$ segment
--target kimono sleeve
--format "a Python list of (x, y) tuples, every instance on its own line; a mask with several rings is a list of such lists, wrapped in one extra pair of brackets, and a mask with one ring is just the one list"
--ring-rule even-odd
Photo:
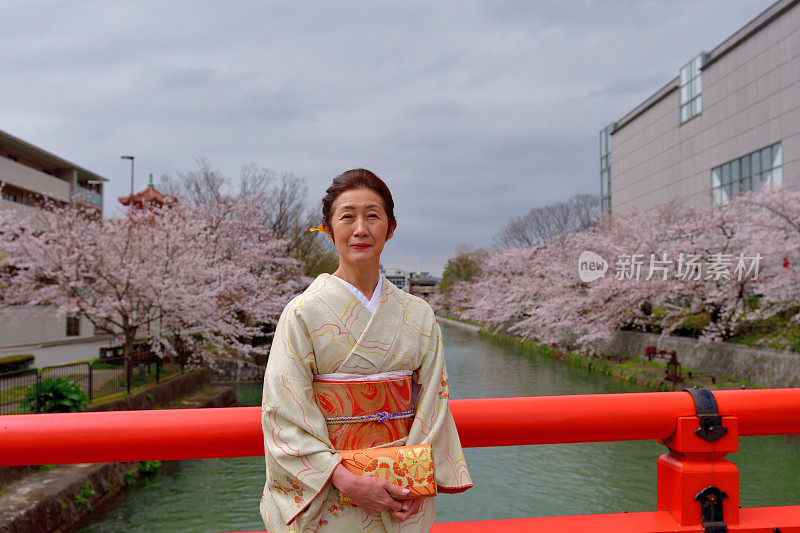
[(431, 333), (427, 343), (421, 343), (425, 352), (422, 356), (419, 366), (415, 369), (415, 380), (420, 386), (415, 418), (407, 440), (407, 444), (432, 444), (432, 448), (438, 491), (446, 493), (462, 492), (473, 486), (466, 464), (455, 424), (449, 408), (449, 388), (440, 328), (431, 309), (429, 321)]
[(262, 402), (262, 425), (266, 455), (268, 495), (280, 512), (283, 523), (288, 525), (307, 509), (313, 514), (322, 503), (330, 486), (328, 482), (341, 459), (331, 446), (324, 419), (313, 398), (312, 383), (314, 371), (314, 352), (310, 337), (296, 307), (290, 303), (281, 316), (274, 337), (265, 374)]

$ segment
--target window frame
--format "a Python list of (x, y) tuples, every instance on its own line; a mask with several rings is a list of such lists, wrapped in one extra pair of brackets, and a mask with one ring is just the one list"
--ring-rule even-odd
[[(727, 204), (734, 196), (744, 192), (758, 190), (762, 185), (777, 186), (782, 184), (782, 169), (783, 153), (781, 140), (739, 157), (716, 166), (711, 169), (711, 197), (713, 205), (719, 206)], [(769, 166), (764, 166), (764, 156), (766, 156)]]
[(679, 86), (679, 117), (681, 125), (702, 114), (702, 69), (704, 65), (707, 53), (703, 52), (693, 58), (687, 63), (681, 67), (678, 78)]
[(80, 316), (67, 316), (66, 319), (66, 331), (65, 336), (70, 337), (76, 336), (80, 336)]
[(610, 213), (611, 209), (611, 164), (610, 160), (611, 148), (611, 137), (615, 124), (613, 123), (600, 130), (599, 149), (600, 147), (600, 181), (601, 213)]

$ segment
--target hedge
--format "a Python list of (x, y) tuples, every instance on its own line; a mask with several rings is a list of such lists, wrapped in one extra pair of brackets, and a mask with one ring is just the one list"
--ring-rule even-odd
[(22, 369), (27, 369), (32, 365), (35, 358), (34, 355), (24, 354), (16, 355), (4, 357), (0, 357), (0, 373), (9, 372)]

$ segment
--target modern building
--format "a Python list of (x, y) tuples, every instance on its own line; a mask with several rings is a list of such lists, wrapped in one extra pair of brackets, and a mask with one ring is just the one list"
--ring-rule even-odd
[(397, 269), (393, 269), (385, 270), (381, 265), (379, 268), (380, 273), (384, 275), (391, 282), (400, 289), (406, 292), (410, 292), (410, 277), (408, 272)]
[(102, 217), (103, 203), (103, 184), (107, 179), (20, 139), (0, 130), (0, 181), (4, 184), (0, 198), (0, 206), (14, 208), (24, 213), (42, 206), (48, 199), (60, 205), (82, 206), (96, 209)]
[[(0, 209), (9, 208), (16, 210), (22, 216), (35, 212), (49, 202), (76, 207), (93, 208), (102, 218), (103, 206), (103, 185), (107, 179), (5, 132), (0, 131)], [(90, 338), (94, 336), (94, 327), (84, 318), (57, 319), (52, 309), (47, 306), (26, 306), (13, 309), (12, 316), (0, 319), (0, 349), (11, 346), (52, 343), (81, 338)]]
[(677, 197), (691, 207), (705, 208), (713, 203), (720, 205), (739, 192), (758, 188), (763, 184), (783, 184), (791, 187), (800, 184), (800, 4), (800, 0), (780, 0), (772, 5), (712, 50), (700, 52), (677, 69), (677, 75), (635, 108), (600, 131), (600, 167), (602, 212), (619, 212), (634, 207), (644, 210)]
[(399, 269), (391, 269), (387, 270), (380, 266), (379, 271), (386, 276), (386, 278), (403, 291), (413, 295), (425, 298), (434, 293), (438, 292), (439, 279), (435, 278), (428, 272), (418, 272), (406, 271)]
[(410, 294), (426, 299), (433, 294), (438, 293), (438, 280), (431, 275), (430, 272), (409, 272), (409, 290)]

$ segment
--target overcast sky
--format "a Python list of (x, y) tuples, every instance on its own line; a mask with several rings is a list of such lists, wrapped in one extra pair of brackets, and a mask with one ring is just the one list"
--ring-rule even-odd
[(318, 205), (332, 177), (354, 166), (371, 169), (387, 182), (395, 199), (398, 230), (383, 252), (383, 266), (440, 273), (460, 244), (486, 248), (510, 218), (581, 192), (599, 193), (598, 130), (636, 106), (678, 73), (679, 67), (702, 50), (710, 50), (773, 3), (763, 0), (420, 2), (204, 2), (198, 1), (118, 2), (40, 2), (4, 1), (0, 29), (0, 120), (1, 129), (110, 179), (106, 187), (105, 210), (109, 217), (119, 213), (117, 198), (130, 189), (130, 165), (118, 156), (131, 153), (136, 156), (136, 190), (144, 188), (150, 171), (156, 176), (194, 169), (200, 156), (227, 175), (237, 179), (240, 167), (249, 162), (308, 178), (310, 204)]

